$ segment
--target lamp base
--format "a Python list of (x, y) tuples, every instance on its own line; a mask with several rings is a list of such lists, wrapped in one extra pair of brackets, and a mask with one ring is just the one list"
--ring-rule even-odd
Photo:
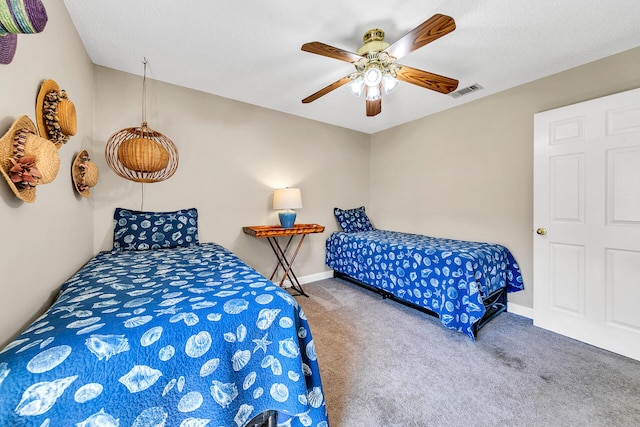
[(296, 216), (296, 212), (294, 211), (283, 211), (279, 213), (279, 218), (282, 228), (293, 228), (295, 222)]

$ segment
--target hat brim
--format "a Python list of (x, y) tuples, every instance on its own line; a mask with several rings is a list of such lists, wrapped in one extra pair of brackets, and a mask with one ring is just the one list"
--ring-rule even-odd
[[(27, 116), (25, 115), (18, 118), (4, 135), (0, 139), (0, 152), (5, 153), (7, 145), (11, 147), (13, 146), (13, 140), (15, 133), (22, 129), (27, 129), (35, 134), (37, 133), (36, 127), (32, 120)], [(36, 199), (36, 188), (20, 189), (13, 183), (6, 167), (7, 158), (0, 159), (1, 164), (0, 171), (9, 185), (14, 194), (20, 199), (28, 203), (33, 203)]]
[(79, 165), (81, 164), (83, 157), (89, 157), (87, 150), (83, 150), (77, 154), (72, 164), (72, 179), (74, 186), (75, 190), (83, 197), (88, 198), (90, 195), (90, 187), (85, 190), (79, 190), (78, 185), (81, 181), (81, 177)]
[[(45, 96), (52, 91), (60, 91), (59, 85), (53, 80), (44, 80), (41, 85), (36, 100), (36, 122), (40, 136), (51, 140), (51, 136), (48, 131), (43, 114)], [(52, 141), (58, 150), (63, 144), (63, 143), (55, 141)], [(74, 121), (75, 119), (75, 110), (74, 112)]]
[(17, 34), (8, 33), (3, 35), (0, 34), (0, 64), (10, 64), (14, 58), (17, 48)]
[(11, 178), (5, 171), (3, 166), (0, 171), (9, 185), (16, 197), (24, 201), (24, 202), (31, 203), (35, 202), (36, 198), (36, 188), (32, 187), (28, 189), (21, 190), (17, 188), (11, 179)]

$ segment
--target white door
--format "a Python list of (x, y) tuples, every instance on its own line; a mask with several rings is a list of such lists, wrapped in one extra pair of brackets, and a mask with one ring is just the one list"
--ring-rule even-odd
[(534, 324), (538, 326), (640, 361), (640, 89), (637, 89), (537, 114), (534, 120)]

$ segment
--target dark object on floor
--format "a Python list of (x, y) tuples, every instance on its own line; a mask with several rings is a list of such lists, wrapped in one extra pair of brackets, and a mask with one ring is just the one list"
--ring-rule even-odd
[(278, 411), (266, 411), (249, 421), (246, 427), (276, 427), (277, 425)]

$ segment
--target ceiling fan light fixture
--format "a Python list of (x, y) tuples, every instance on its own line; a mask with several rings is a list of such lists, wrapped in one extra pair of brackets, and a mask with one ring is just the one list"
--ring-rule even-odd
[(394, 76), (389, 73), (385, 73), (383, 77), (382, 78), (382, 84), (385, 94), (389, 94), (393, 92), (397, 87), (398, 85), (398, 81)]
[(364, 80), (365, 84), (369, 87), (375, 87), (379, 86), (379, 85), (382, 80), (383, 75), (382, 71), (379, 67), (374, 65), (369, 67), (364, 73)]
[(366, 100), (371, 101), (375, 101), (381, 98), (380, 87), (378, 86), (368, 86), (367, 89), (366, 96)]
[(395, 63), (396, 60), (426, 45), (455, 30), (456, 26), (454, 19), (446, 15), (436, 14), (391, 44), (384, 41), (384, 31), (378, 28), (367, 31), (363, 38), (364, 45), (354, 53), (316, 41), (303, 44), (300, 50), (351, 63), (356, 71), (332, 83), (302, 100), (304, 104), (311, 102), (344, 85), (357, 97), (365, 90), (367, 118), (381, 113), (382, 90), (388, 95), (396, 89), (400, 81), (445, 94), (452, 93), (458, 86), (458, 80)]
[(355, 78), (352, 78), (352, 82), (348, 85), (350, 92), (355, 96), (359, 98), (365, 86), (365, 82), (363, 77), (364, 76), (360, 75)]

